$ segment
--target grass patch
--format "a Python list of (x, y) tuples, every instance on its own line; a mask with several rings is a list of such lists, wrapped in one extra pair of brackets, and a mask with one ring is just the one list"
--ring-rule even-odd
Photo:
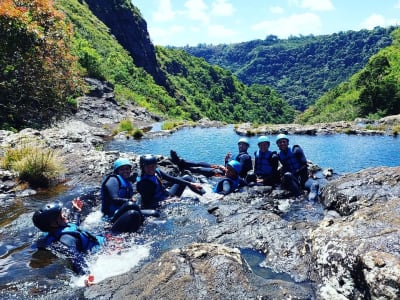
[(5, 169), (12, 170), (18, 172), (19, 180), (28, 182), (33, 187), (48, 187), (51, 181), (57, 179), (65, 170), (63, 163), (63, 159), (59, 154), (59, 152), (53, 149), (45, 147), (35, 142), (24, 142), (13, 147), (5, 148), (4, 155), (1, 161), (1, 166)]

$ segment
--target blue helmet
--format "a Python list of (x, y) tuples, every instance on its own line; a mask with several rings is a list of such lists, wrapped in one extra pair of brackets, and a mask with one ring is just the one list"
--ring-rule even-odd
[(258, 139), (257, 143), (260, 144), (260, 143), (265, 142), (270, 143), (270, 139), (266, 136), (260, 136)]
[(238, 142), (238, 145), (240, 143), (244, 143), (248, 145), (249, 147), (250, 145), (248, 139), (243, 137), (244, 138), (240, 138)]
[(63, 204), (60, 202), (56, 201), (45, 205), (34, 213), (32, 220), (35, 226), (39, 229), (44, 232), (48, 232), (52, 229), (51, 224), (56, 221), (59, 217), (63, 208)]
[(276, 142), (277, 144), (279, 140), (284, 139), (286, 139), (289, 143), (289, 139), (287, 135), (282, 133), (280, 135), (279, 133), (277, 137), (276, 138)]
[(227, 165), (233, 168), (236, 172), (238, 175), (241, 171), (241, 165), (238, 161), (234, 160), (230, 160), (232, 161), (229, 161)]
[(129, 159), (125, 158), (120, 158), (118, 159), (114, 162), (113, 167), (114, 173), (119, 167), (124, 166), (128, 166), (132, 167), (132, 164)]

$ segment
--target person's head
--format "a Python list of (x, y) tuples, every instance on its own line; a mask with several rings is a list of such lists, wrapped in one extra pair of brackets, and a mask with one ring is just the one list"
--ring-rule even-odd
[(270, 141), (268, 137), (266, 136), (260, 136), (258, 139), (257, 144), (258, 142), (258, 146), (261, 152), (265, 152), (268, 151), (270, 145)]
[(280, 135), (279, 133), (276, 139), (276, 143), (279, 149), (283, 151), (286, 151), (288, 148), (289, 143), (289, 139), (286, 134), (281, 133)]
[(147, 154), (140, 157), (140, 165), (142, 172), (142, 174), (153, 175), (155, 174), (157, 166), (157, 159), (154, 155), (148, 154)]
[(56, 202), (49, 203), (43, 206), (33, 214), (32, 220), (35, 226), (40, 230), (44, 232), (51, 232), (56, 230), (60, 227), (66, 225), (68, 221), (69, 211), (68, 209), (64, 208), (61, 202), (56, 201)]
[(240, 138), (238, 142), (238, 146), (239, 152), (247, 152), (247, 148), (248, 149), (250, 145), (248, 139), (243, 137), (244, 138)]
[(235, 178), (238, 177), (241, 171), (241, 166), (239, 162), (235, 160), (232, 160), (228, 162), (227, 167), (226, 175), (227, 177), (231, 177)]
[(121, 176), (126, 179), (130, 177), (130, 175), (132, 168), (132, 164), (129, 159), (125, 158), (119, 158), (114, 162), (113, 167), (113, 172), (116, 174)]

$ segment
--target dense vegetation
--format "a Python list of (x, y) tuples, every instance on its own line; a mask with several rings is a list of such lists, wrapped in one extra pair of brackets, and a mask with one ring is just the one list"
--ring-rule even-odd
[(379, 27), (372, 30), (350, 31), (330, 35), (291, 37), (287, 39), (279, 39), (274, 35), (267, 36), (265, 40), (255, 40), (236, 44), (208, 45), (201, 44), (196, 47), (184, 47), (183, 49), (193, 55), (204, 58), (208, 62), (232, 71), (239, 79), (248, 84), (267, 84), (275, 89), (292, 105), (297, 109), (302, 111), (312, 104), (326, 92), (339, 84), (364, 67), (370, 57), (391, 43), (390, 34), (394, 27), (384, 29)]
[(181, 50), (175, 50), (157, 47), (157, 57), (163, 70), (168, 74), (168, 79), (175, 90), (179, 92), (176, 96), (179, 106), (175, 108), (184, 110), (183, 111), (190, 112), (190, 118), (195, 120), (205, 116), (211, 119), (229, 122), (238, 122), (252, 121), (256, 123), (280, 123), (294, 120), (294, 109), (287, 104), (276, 92), (267, 86), (255, 85), (249, 87), (240, 82), (231, 72), (218, 67), (209, 65), (205, 60), (193, 57)]
[[(37, 128), (46, 126), (75, 108), (74, 98), (82, 93), (84, 88), (82, 79), (86, 76), (106, 80), (114, 84), (117, 101), (129, 101), (168, 118), (197, 120), (203, 117), (229, 122), (291, 122), (294, 118), (294, 110), (287, 103), (268, 87), (262, 86), (249, 87), (239, 82), (236, 77), (220, 68), (211, 66), (204, 61), (182, 53), (178, 50), (158, 50), (159, 61), (171, 88), (167, 91), (165, 87), (156, 84), (151, 76), (142, 68), (137, 67), (131, 56), (118, 42), (107, 27), (94, 16), (84, 1), (72, 0), (55, 0), (56, 10), (50, 0), (21, 1), (5, 0), (0, 4), (0, 37), (2, 41), (0, 48), (0, 93), (2, 112), (0, 119), (0, 128), (11, 128), (20, 129), (28, 126)], [(113, 4), (141, 18), (140, 13), (128, 0), (115, 0)], [(180, 79), (176, 69), (185, 70), (186, 77)]]
[(71, 55), (69, 43), (72, 37), (72, 28), (64, 20), (62, 14), (55, 10), (49, 2), (44, 0), (38, 1), (22, 0), (18, 1), (18, 6), (13, 0), (1, 0), (0, 5), (0, 103), (1, 110), (0, 119), (0, 128), (20, 128), (26, 126), (34, 126), (39, 123), (47, 125), (55, 118), (59, 117), (69, 110), (71, 99), (82, 91), (82, 81), (77, 68), (76, 58)]
[(400, 114), (400, 28), (392, 32), (393, 41), (392, 45), (381, 50), (375, 55), (371, 57), (365, 68), (355, 74), (347, 81), (334, 88), (324, 95), (312, 106), (308, 109), (299, 117), (298, 121), (304, 123), (310, 123), (327, 122), (343, 120), (353, 120), (358, 117), (368, 117), (374, 119), (388, 115)]

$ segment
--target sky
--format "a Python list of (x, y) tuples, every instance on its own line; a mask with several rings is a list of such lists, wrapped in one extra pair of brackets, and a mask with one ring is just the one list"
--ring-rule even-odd
[(146, 21), (151, 39), (154, 45), (168, 46), (196, 46), (200, 44), (215, 45), (245, 42), (257, 39), (264, 39), (269, 35), (274, 35), (282, 39), (292, 36), (320, 35), (337, 33), (341, 31), (368, 29), (372, 29), (377, 26), (386, 27), (392, 25), (400, 25), (400, 0), (131, 0), (133, 5), (137, 7)]

